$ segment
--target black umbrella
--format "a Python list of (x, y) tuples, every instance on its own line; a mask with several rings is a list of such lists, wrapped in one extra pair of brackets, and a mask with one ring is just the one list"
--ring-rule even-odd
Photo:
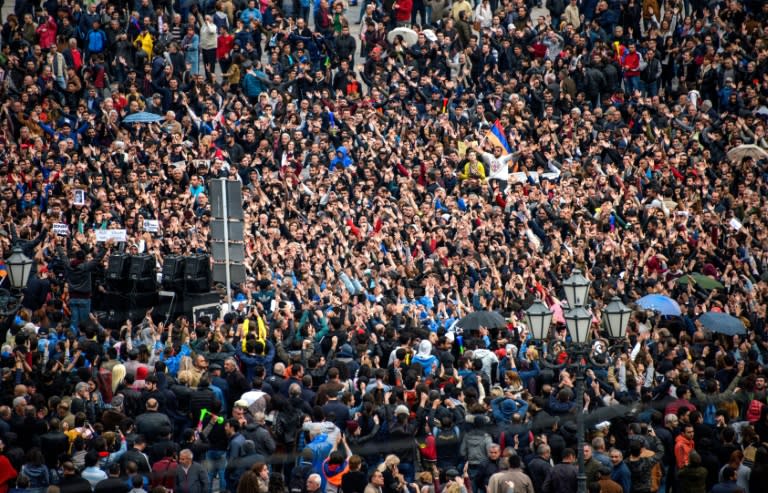
[(457, 326), (458, 327), (466, 331), (475, 331), (482, 327), (490, 329), (506, 327), (507, 323), (506, 319), (503, 316), (496, 312), (488, 311), (477, 311), (469, 314), (458, 321)]

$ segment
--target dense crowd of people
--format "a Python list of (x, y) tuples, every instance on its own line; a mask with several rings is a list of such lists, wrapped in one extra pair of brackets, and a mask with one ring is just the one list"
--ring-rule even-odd
[[(768, 477), (768, 412), (766, 311), (768, 304), (768, 3), (755, 0), (479, 0), (365, 0), (359, 5), (341, 0), (132, 0), (17, 0), (0, 31), (0, 245), (5, 259), (17, 247), (36, 262), (17, 311), (4, 313), (0, 382), (0, 493), (211, 493), (574, 493), (578, 487), (577, 455), (583, 455), (588, 491), (595, 493), (758, 493)], [(109, 309), (103, 271), (112, 253), (151, 254), (159, 273), (167, 257), (211, 252), (210, 180), (228, 178), (242, 182), (247, 276), (220, 317), (164, 319), (150, 309), (144, 318), (105, 328), (96, 313)], [(523, 313), (538, 298), (554, 311), (550, 342), (567, 342), (563, 282), (577, 268), (590, 280), (591, 337), (606, 338), (604, 308), (615, 295), (634, 309), (626, 334), (601, 367), (583, 359), (584, 393), (574, 366), (550, 368), (569, 359), (533, 339)], [(746, 326), (746, 333), (725, 337), (699, 319), (707, 312), (729, 313)], [(499, 312), (508, 325), (460, 331), (456, 322), (476, 311)], [(667, 296), (680, 304), (680, 316), (646, 311), (634, 303), (648, 293)], [(105, 230), (125, 230), (125, 241), (106, 240)], [(8, 266), (0, 266), (0, 288), (10, 288)], [(575, 417), (584, 412), (586, 435), (579, 437)]]

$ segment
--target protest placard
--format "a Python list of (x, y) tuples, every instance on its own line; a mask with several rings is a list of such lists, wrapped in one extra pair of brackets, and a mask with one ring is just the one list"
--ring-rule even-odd
[(159, 230), (159, 220), (146, 219), (143, 221), (144, 231), (153, 233), (157, 233)]
[(124, 229), (100, 229), (96, 231), (96, 238), (97, 242), (105, 242), (111, 239), (117, 242), (125, 242), (127, 237), (126, 230)]

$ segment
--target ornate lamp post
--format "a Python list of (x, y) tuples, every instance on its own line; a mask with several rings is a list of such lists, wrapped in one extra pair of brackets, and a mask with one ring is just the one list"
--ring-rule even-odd
[(8, 271), (9, 280), (12, 288), (19, 291), (25, 288), (34, 264), (34, 260), (26, 256), (20, 247), (14, 247), (10, 256), (5, 261)]
[(587, 306), (589, 291), (591, 283), (588, 279), (583, 276), (581, 270), (577, 269), (574, 269), (571, 276), (562, 283), (568, 303), (570, 309)]
[[(604, 366), (608, 363), (601, 364), (592, 360), (589, 336), (593, 316), (586, 308), (591, 282), (583, 276), (580, 270), (574, 269), (572, 275), (562, 283), (568, 303), (568, 309), (564, 314), (566, 325), (572, 341), (567, 344), (568, 360), (564, 363), (558, 365), (552, 361), (542, 360), (543, 365), (556, 369), (570, 368), (574, 370), (576, 375), (576, 392), (578, 451), (578, 493), (587, 493), (587, 488), (584, 461), (584, 384), (584, 375), (588, 365)], [(524, 312), (534, 339), (546, 345), (553, 313), (541, 300), (537, 300)], [(613, 339), (618, 339), (623, 337), (632, 311), (615, 296), (604, 310), (609, 336)]]
[(603, 310), (605, 316), (606, 326), (609, 336), (614, 339), (619, 339), (624, 337), (625, 330), (628, 324), (632, 311), (632, 310), (623, 303), (618, 296), (614, 296), (608, 304)]
[(535, 340), (543, 340), (547, 338), (549, 334), (549, 330), (553, 316), (553, 313), (541, 300), (537, 299), (525, 312), (527, 323)]

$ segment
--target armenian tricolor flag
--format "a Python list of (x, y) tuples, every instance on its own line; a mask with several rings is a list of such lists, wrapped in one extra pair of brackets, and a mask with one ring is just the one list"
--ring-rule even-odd
[(504, 130), (500, 123), (501, 122), (497, 119), (486, 134), (486, 138), (496, 146), (504, 149), (504, 154), (511, 154), (512, 150), (504, 134)]

